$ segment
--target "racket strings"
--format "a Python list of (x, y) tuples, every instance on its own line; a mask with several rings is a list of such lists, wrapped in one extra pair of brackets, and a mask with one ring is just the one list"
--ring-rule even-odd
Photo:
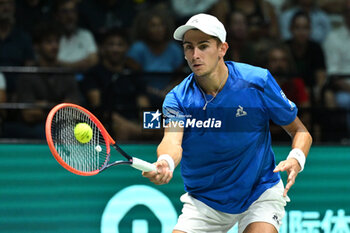
[[(104, 138), (95, 124), (89, 117), (89, 115), (79, 109), (71, 107), (66, 107), (57, 111), (53, 119), (51, 129), (53, 142), (58, 153), (64, 162), (74, 169), (85, 172), (89, 172), (101, 169), (107, 161), (107, 150)], [(87, 123), (92, 129), (92, 137), (90, 141), (86, 143), (81, 143), (74, 137), (74, 128), (79, 123)]]

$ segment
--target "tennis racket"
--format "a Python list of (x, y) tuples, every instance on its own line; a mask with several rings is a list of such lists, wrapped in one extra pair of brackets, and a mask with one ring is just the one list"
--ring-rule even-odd
[[(53, 108), (48, 115), (45, 127), (46, 137), (48, 145), (54, 157), (58, 162), (62, 166), (69, 171), (78, 175), (87, 176), (95, 175), (108, 168), (116, 165), (125, 164), (130, 165), (135, 168), (142, 171), (156, 171), (155, 165), (129, 155), (119, 147), (115, 141), (111, 137), (98, 119), (90, 112), (84, 108), (78, 105), (67, 103), (62, 103)], [(87, 123), (92, 129), (92, 137), (90, 141), (86, 143), (81, 143), (75, 138), (74, 129), (78, 123)], [(110, 162), (110, 147), (112, 146), (126, 159)]]

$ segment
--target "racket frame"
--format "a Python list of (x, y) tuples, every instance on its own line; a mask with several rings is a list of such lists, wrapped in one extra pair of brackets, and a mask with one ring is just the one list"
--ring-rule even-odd
[[(125, 151), (121, 149), (111, 137), (100, 121), (88, 110), (78, 105), (70, 103), (63, 103), (58, 105), (57, 105), (52, 109), (48, 115), (45, 126), (45, 130), (47, 142), (51, 152), (56, 160), (57, 160), (59, 164), (69, 171), (78, 175), (85, 176), (90, 176), (95, 175), (109, 167), (114, 166), (120, 164), (127, 164), (132, 166), (138, 169), (137, 164), (137, 158), (134, 158), (126, 153)], [(93, 171), (87, 172), (81, 171), (74, 168), (67, 164), (61, 157), (57, 151), (55, 147), (54, 143), (52, 139), (52, 134), (51, 128), (53, 119), (57, 111), (66, 107), (75, 108), (82, 111), (87, 114), (91, 121), (95, 123), (97, 127), (104, 139), (106, 143), (106, 153), (107, 153), (105, 162), (101, 168)], [(110, 144), (123, 156), (128, 160), (122, 160), (113, 162), (109, 164), (110, 158)], [(135, 166), (133, 166), (134, 159), (136, 163)]]

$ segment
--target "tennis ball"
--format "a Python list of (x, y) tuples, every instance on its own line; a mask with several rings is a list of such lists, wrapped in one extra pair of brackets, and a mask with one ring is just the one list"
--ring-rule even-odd
[(91, 139), (93, 134), (92, 129), (87, 123), (79, 123), (75, 126), (74, 131), (74, 135), (75, 137), (79, 142), (84, 144), (89, 142)]

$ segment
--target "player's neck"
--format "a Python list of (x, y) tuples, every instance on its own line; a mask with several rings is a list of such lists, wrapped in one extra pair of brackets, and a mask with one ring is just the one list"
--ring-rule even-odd
[(225, 63), (224, 62), (220, 62), (215, 70), (209, 74), (205, 76), (197, 77), (198, 76), (195, 77), (198, 84), (203, 91), (207, 94), (209, 94), (215, 96), (224, 86), (228, 77), (228, 69)]

